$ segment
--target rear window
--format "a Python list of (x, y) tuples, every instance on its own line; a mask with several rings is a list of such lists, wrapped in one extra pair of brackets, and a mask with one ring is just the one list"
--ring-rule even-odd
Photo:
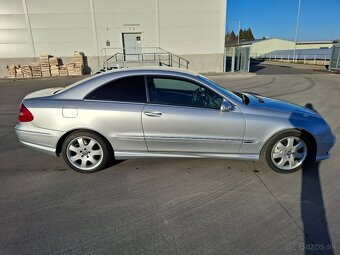
[(144, 76), (136, 76), (130, 77), (123, 78), (109, 82), (102, 86), (89, 93), (84, 99), (96, 100), (111, 101), (134, 102), (142, 103), (146, 102), (146, 94), (145, 87)]

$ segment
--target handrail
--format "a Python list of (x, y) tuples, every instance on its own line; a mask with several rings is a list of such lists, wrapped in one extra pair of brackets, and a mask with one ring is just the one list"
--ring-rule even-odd
[[(103, 65), (104, 69), (110, 69), (109, 63), (113, 58), (115, 62), (120, 62), (124, 66), (126, 62), (136, 61), (141, 62), (142, 66), (145, 62), (152, 61), (156, 61), (161, 65), (176, 66), (180, 68), (183, 67), (188, 69), (189, 65), (189, 61), (180, 56), (176, 55), (159, 47), (141, 47), (141, 53), (128, 54), (124, 52), (127, 49), (132, 49), (130, 48), (118, 48), (108, 47), (100, 50), (101, 55), (104, 57), (108, 55), (106, 51), (111, 50), (117, 51), (104, 61)], [(126, 56), (137, 56), (137, 60), (126, 60)], [(153, 60), (146, 60), (145, 57), (149, 55), (153, 55)], [(122, 56), (122, 60), (118, 60), (118, 56)], [(165, 60), (163, 56), (168, 56)], [(148, 50), (148, 52), (144, 52), (142, 51)]]

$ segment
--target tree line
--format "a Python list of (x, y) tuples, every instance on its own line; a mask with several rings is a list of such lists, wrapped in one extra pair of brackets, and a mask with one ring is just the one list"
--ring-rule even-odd
[[(240, 39), (240, 43), (243, 39), (245, 41), (250, 41), (255, 40), (255, 39), (252, 32), (251, 28), (247, 28), (249, 29), (240, 29), (239, 33)], [(225, 44), (227, 47), (231, 45), (234, 45), (238, 43), (238, 34), (237, 36), (233, 30), (231, 32), (227, 32), (227, 33), (225, 36)]]

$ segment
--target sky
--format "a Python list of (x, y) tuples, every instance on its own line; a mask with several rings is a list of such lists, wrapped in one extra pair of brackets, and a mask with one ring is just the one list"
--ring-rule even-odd
[[(264, 35), (273, 38), (278, 38), (294, 40), (296, 26), (298, 7), (298, 0), (227, 0), (227, 17), (226, 28), (227, 32), (234, 30), (236, 34), (238, 30), (238, 20), (241, 20), (241, 28), (246, 29), (250, 27), (256, 39), (261, 39)], [(329, 40), (340, 39), (340, 0), (301, 0), (300, 23), (299, 21), (298, 41), (319, 40)]]

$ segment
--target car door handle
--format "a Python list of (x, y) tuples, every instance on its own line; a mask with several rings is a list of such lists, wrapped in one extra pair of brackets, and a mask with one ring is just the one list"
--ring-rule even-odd
[(153, 117), (161, 117), (162, 115), (162, 113), (157, 111), (144, 111), (144, 113), (146, 116)]

